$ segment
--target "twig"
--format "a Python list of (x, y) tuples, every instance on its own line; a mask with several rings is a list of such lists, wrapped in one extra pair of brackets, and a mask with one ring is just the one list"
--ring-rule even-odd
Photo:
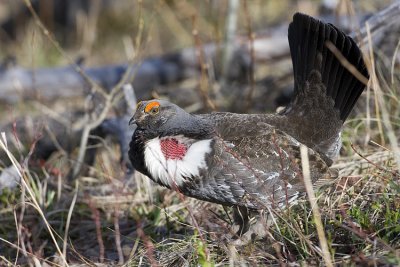
[[(14, 209), (13, 213), (14, 217), (15, 224), (17, 231), (17, 252), (15, 258), (14, 265), (16, 266), (18, 261), (20, 249), (20, 238), (22, 225), (22, 221), (21, 219), (19, 223), (18, 220), (15, 208)], [(22, 253), (26, 254), (26, 250), (25, 252), (24, 249)], [(23, 206), (22, 208), (24, 209), (24, 204), (22, 204)], [(21, 202), (24, 203), (24, 201)], [(23, 255), (26, 256), (28, 255)], [(23, 214), (22, 212), (21, 214)]]
[(371, 68), (372, 71), (371, 80), (376, 93), (377, 100), (381, 109), (382, 113), (382, 117), (383, 123), (386, 129), (386, 134), (389, 140), (394, 156), (398, 169), (400, 169), (400, 150), (396, 135), (395, 134), (393, 128), (391, 124), (389, 113), (385, 104), (381, 88), (376, 75), (375, 63), (373, 53), (371, 36), (368, 21), (366, 27), (369, 39), (370, 54), (372, 67)]
[(247, 0), (243, 0), (243, 7), (246, 20), (246, 25), (249, 42), (250, 56), (251, 61), (250, 66), (249, 78), (250, 82), (250, 89), (247, 96), (246, 107), (247, 111), (250, 107), (251, 109), (253, 95), (254, 93), (255, 85), (254, 68), (255, 56), (254, 43), (255, 35), (253, 31), (252, 30), (251, 19), (248, 8), (247, 4)]
[(203, 49), (200, 38), (199, 39), (198, 32), (196, 22), (196, 18), (195, 14), (192, 18), (192, 33), (195, 44), (196, 49), (195, 52), (196, 57), (200, 66), (201, 72), (199, 83), (199, 88), (200, 94), (203, 100), (205, 107), (208, 107), (215, 111), (216, 107), (209, 97), (208, 92), (208, 86), (209, 88), (207, 73), (207, 65), (205, 62), (206, 58)]
[[(194, 225), (194, 228), (197, 229), (200, 239), (204, 245), (204, 252), (207, 258), (208, 261), (210, 253), (209, 252), (206, 246), (206, 241), (200, 228), (198, 224), (196, 218), (195, 220), (194, 214), (191, 208), (190, 207), (186, 207)], [(177, 192), (177, 194), (183, 204), (184, 200), (185, 202), (185, 196), (181, 191), (175, 182), (175, 180), (172, 176), (171, 178), (172, 178), (174, 182), (173, 186), (173, 190)]]
[(88, 200), (87, 202), (89, 207), (92, 212), (92, 217), (95, 223), (96, 234), (99, 247), (99, 259), (100, 263), (103, 263), (105, 258), (105, 249), (104, 242), (102, 238), (101, 226), (100, 217), (100, 213), (99, 211), (92, 202), (89, 196), (87, 196)]
[[(368, 86), (368, 90), (373, 89), (373, 88), (370, 84), (368, 79), (356, 69), (354, 65), (350, 63), (336, 47), (332, 42), (328, 41), (325, 44), (330, 51), (334, 54), (343, 66), (361, 82)], [(376, 88), (374, 89), (375, 97), (376, 117), (379, 118), (380, 110), (381, 106), (379, 105), (377, 101), (381, 98), (376, 95), (378, 94), (378, 90)], [(375, 71), (374, 68), (373, 53), (372, 46), (370, 47), (371, 65), (372, 65), (370, 69), (371, 69), (373, 73), (370, 78), (376, 77)], [(381, 120), (378, 120), (378, 127), (380, 134), (381, 138), (381, 142), (384, 143), (383, 132)], [(379, 86), (376, 81), (373, 86)], [(372, 44), (371, 41), (370, 44)]]
[(115, 207), (114, 212), (114, 219), (115, 237), (115, 242), (118, 254), (119, 262), (121, 265), (124, 263), (124, 257), (123, 252), (121, 246), (121, 236), (119, 224), (119, 212), (117, 207)]
[(128, 107), (127, 112), (131, 112), (136, 107), (137, 103), (137, 98), (134, 89), (131, 84), (124, 84), (126, 85), (122, 86), (123, 92), (124, 93), (125, 101)]
[(336, 224), (345, 229), (356, 235), (364, 241), (368, 242), (369, 243), (374, 244), (374, 242), (378, 242), (383, 247), (388, 250), (392, 252), (396, 251), (384, 241), (380, 238), (377, 236), (373, 236), (371, 240), (371, 238), (361, 227), (357, 225), (350, 219), (345, 210), (341, 209), (340, 208), (340, 213), (342, 216), (344, 220), (344, 222), (348, 224), (349, 226), (345, 225), (344, 223), (339, 221), (334, 217), (330, 216), (330, 219), (334, 221)]
[[(25, 212), (26, 207), (25, 203), (26, 203), (25, 199), (26, 195), (26, 189), (25, 187), (21, 187), (21, 210), (19, 216), (17, 220), (16, 211), (14, 208), (14, 213), (15, 221), (17, 229), (17, 242), (18, 248), (16, 257), (15, 262), (15, 266), (16, 264), (18, 259), (19, 253), (19, 247), (23, 220)], [(18, 135), (16, 127), (16, 122), (14, 119), (13, 126), (13, 137), (14, 137), (17, 144), (18, 150), (21, 151), (21, 144)], [(24, 242), (21, 242), (22, 252), (26, 258), (27, 254), (27, 253)], [(3, 131), (2, 136), (4, 141), (7, 147), (7, 139), (5, 138), (5, 134)]]
[(400, 38), (397, 44), (392, 58), (391, 67), (391, 85), (394, 86), (394, 77), (395, 71), (396, 59), (400, 46)]
[(111, 185), (113, 189), (114, 195), (115, 196), (117, 201), (115, 201), (113, 215), (114, 230), (115, 234), (114, 236), (115, 238), (115, 244), (117, 251), (119, 260), (119, 264), (123, 265), (124, 261), (124, 257), (123, 252), (121, 246), (121, 237), (119, 221), (119, 211), (120, 211), (118, 198), (123, 194), (122, 189), (121, 187), (117, 187), (114, 179), (114, 183), (113, 180), (113, 176), (109, 173), (110, 169), (106, 167), (104, 163), (105, 161), (104, 157), (101, 158), (101, 162), (100, 164), (104, 174), (106, 176), (107, 180)]
[(68, 234), (71, 220), (73, 209), (74, 209), (78, 193), (79, 185), (79, 181), (76, 181), (75, 189), (75, 193), (72, 200), (68, 213), (66, 223), (64, 236), (63, 243), (63, 252), (64, 258), (67, 258), (67, 246)]
[(335, 55), (344, 68), (345, 68), (361, 82), (365, 85), (367, 86), (369, 81), (361, 72), (359, 72), (357, 68), (345, 58), (338, 48), (330, 41), (326, 41), (325, 44), (330, 51)]
[[(132, 71), (134, 67), (133, 60), (136, 55), (131, 55), (132, 60), (121, 79), (111, 90), (108, 94), (103, 95), (105, 101), (104, 106), (100, 114), (91, 122), (84, 125), (82, 136), (78, 156), (75, 166), (74, 166), (72, 178), (75, 178), (79, 173), (81, 169), (84, 159), (86, 152), (89, 135), (91, 130), (97, 127), (103, 122), (114, 103), (116, 101), (119, 99), (118, 94), (121, 98), (125, 92), (119, 89), (127, 82), (128, 78), (130, 78)], [(140, 44), (140, 39), (136, 38), (136, 45), (139, 46)], [(133, 79), (136, 74), (137, 68), (136, 68), (134, 73), (132, 79)], [(140, 29), (143, 30), (143, 24), (142, 26), (140, 22)]]
[(223, 57), (223, 72), (222, 77), (220, 82), (222, 87), (223, 87), (227, 84), (228, 76), (229, 65), (232, 61), (232, 58), (234, 50), (234, 43), (236, 35), (237, 21), (237, 12), (239, 5), (239, 0), (229, 0), (228, 5), (227, 18), (225, 28), (225, 47)]
[(395, 171), (389, 170), (383, 167), (378, 165), (370, 160), (364, 156), (355, 148), (354, 144), (351, 144), (351, 147), (355, 153), (370, 164), (377, 168), (378, 169), (385, 172), (389, 172), (393, 175), (395, 176), (399, 176), (400, 175), (398, 171)]
[(101, 2), (102, 1), (94, 1), (92, 2), (91, 2), (87, 18), (87, 23), (83, 26), (82, 37), (82, 45), (80, 50), (82, 51), (81, 53), (84, 57), (88, 57), (90, 55), (93, 48), (93, 44), (95, 43), (96, 37), (96, 28), (100, 12)]
[[(27, 255), (29, 255), (33, 257), (36, 257), (41, 260), (49, 264), (49, 266), (54, 266), (63, 267), (63, 265), (58, 264), (55, 262), (53, 262), (45, 258), (41, 258), (36, 255), (33, 253), (26, 251)], [(18, 251), (23, 249), (21, 248), (17, 245), (1, 237), (0, 236), (0, 241), (5, 243), (6, 244), (15, 249)], [(20, 266), (15, 263), (14, 266)], [(2, 257), (1, 255), (0, 257)]]
[[(190, 35), (183, 24), (178, 18), (178, 15), (170, 6), (165, 0), (157, 1), (158, 4), (154, 5), (156, 14), (168, 28), (171, 29), (170, 34), (172, 35), (171, 38), (178, 40), (178, 43), (184, 43), (182, 44), (190, 43), (191, 40)], [(179, 13), (181, 14), (185, 8), (181, 8)], [(180, 2), (179, 4), (180, 6), (185, 2)]]
[(145, 247), (146, 247), (146, 253), (148, 258), (150, 262), (150, 266), (155, 267), (156, 267), (160, 266), (156, 260), (154, 256), (154, 245), (148, 237), (144, 232), (142, 226), (142, 224), (139, 220), (137, 230), (137, 234), (143, 242)]
[(310, 169), (308, 154), (308, 148), (302, 144), (300, 147), (301, 158), (301, 162), (305, 187), (312, 209), (313, 215), (322, 252), (322, 255), (325, 262), (326, 266), (333, 267), (331, 255), (330, 253), (322, 223), (321, 216), (317, 202), (317, 198), (315, 196), (311, 180), (311, 176)]

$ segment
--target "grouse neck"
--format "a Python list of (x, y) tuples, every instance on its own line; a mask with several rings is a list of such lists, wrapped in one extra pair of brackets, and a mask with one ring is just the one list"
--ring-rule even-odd
[(185, 116), (181, 116), (178, 118), (173, 118), (166, 122), (165, 127), (164, 125), (156, 129), (146, 129), (150, 138), (158, 137), (163, 138), (161, 137), (182, 136), (188, 138), (200, 140), (207, 139), (211, 138), (215, 132), (214, 128), (212, 124), (206, 120), (196, 115), (188, 114)]

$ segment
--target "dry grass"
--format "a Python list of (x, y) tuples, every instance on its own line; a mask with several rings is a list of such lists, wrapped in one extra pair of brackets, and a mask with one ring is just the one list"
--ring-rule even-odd
[[(274, 222), (264, 226), (267, 235), (242, 246), (233, 246), (230, 238), (232, 229), (230, 217), (220, 206), (187, 198), (152, 184), (149, 179), (139, 174), (126, 178), (118, 160), (118, 148), (108, 140), (104, 140), (106, 147), (97, 156), (96, 165), (92, 167), (88, 175), (79, 178), (72, 184), (68, 183), (66, 174), (71, 167), (70, 163), (73, 159), (60, 152), (52, 156), (47, 162), (47, 167), (33, 167), (28, 165), (29, 153), (23, 153), (22, 160), (8, 151), (7, 144), (16, 141), (2, 136), (0, 142), (1, 149), (6, 152), (21, 179), (19, 190), (2, 192), (0, 196), (0, 265), (58, 266), (107, 265), (202, 266), (291, 265), (324, 265), (331, 261), (335, 265), (400, 265), (400, 178), (398, 158), (392, 153), (398, 149), (400, 97), (399, 86), (394, 78), (386, 82), (376, 75), (379, 70), (373, 72), (372, 87), (380, 91), (368, 92), (375, 101), (368, 101), (366, 107), (353, 118), (346, 123), (343, 135), (344, 143), (342, 154), (333, 167), (339, 170), (339, 179), (334, 183), (316, 192), (321, 222), (320, 226), (313, 216), (311, 204), (305, 197), (286, 210), (273, 211)], [(143, 24), (137, 23), (135, 31), (139, 36), (132, 47), (141, 49), (139, 55), (162, 53), (167, 49), (164, 45), (175, 48), (192, 45), (197, 37), (205, 40), (219, 40), (223, 30), (221, 18), (209, 19), (202, 13), (207, 6), (197, 9), (195, 2), (183, 1), (172, 7), (161, 1), (153, 6), (147, 2), (142, 2)], [(278, 12), (272, 12), (271, 17), (278, 21), (289, 15), (284, 12), (291, 3), (282, 0), (282, 6), (272, 2)], [(90, 38), (85, 41), (85, 51), (108, 51), (113, 44), (93, 44)], [(265, 14), (257, 9), (260, 3), (248, 6), (249, 12), (256, 14), (251, 20), (255, 23), (265, 20)], [(327, 245), (323, 252), (328, 254), (324, 264), (320, 243), (321, 233), (317, 234), (318, 227), (323, 229)], [(192, 35), (193, 25), (187, 22), (196, 16), (197, 36)], [(399, 77), (399, 68), (393, 64), (391, 76)], [(160, 24), (167, 25), (169, 35), (156, 27)], [(171, 33), (182, 42), (171, 45)], [(250, 27), (244, 23), (239, 30), (247, 34)], [(246, 14), (240, 14), (238, 21), (250, 20)], [(115, 51), (112, 57), (117, 59), (126, 56)], [(213, 80), (199, 81), (216, 87)], [(181, 14), (166, 8), (182, 8)], [(60, 57), (61, 62), (69, 61), (68, 57)], [(92, 62), (102, 62), (103, 58), (99, 57)], [(371, 62), (378, 60), (369, 55)], [(33, 144), (21, 144), (33, 148)], [(40, 51), (40, 44), (34, 47)], [(36, 50), (30, 53), (44, 53)], [(372, 71), (377, 65), (371, 64)], [(36, 29), (37, 36), (42, 34)]]
[[(241, 247), (231, 247), (228, 234), (231, 227), (228, 217), (219, 206), (187, 198), (183, 201), (177, 194), (154, 185), (150, 186), (147, 178), (137, 175), (135, 186), (107, 176), (85, 177), (79, 178), (79, 187), (72, 188), (63, 184), (60, 198), (56, 198), (57, 181), (53, 178), (43, 179), (45, 172), (22, 169), (29, 183), (23, 184), (21, 192), (3, 192), (1, 200), (1, 227), (2, 254), (7, 261), (21, 263), (47, 262), (62, 264), (63, 255), (73, 265), (77, 263), (124, 262), (134, 266), (140, 263), (165, 266), (196, 265), (222, 265), (241, 262), (248, 264), (280, 264), (295, 262), (314, 265), (322, 263), (316, 227), (309, 203), (304, 199), (286, 211), (275, 213), (276, 222), (268, 228), (266, 237)], [(399, 264), (400, 234), (400, 176), (390, 152), (377, 149), (364, 155), (365, 159), (356, 154), (346, 158), (340, 158), (335, 167), (340, 168), (340, 179), (332, 186), (319, 193), (318, 198), (323, 226), (334, 263), (345, 264)], [(193, 220), (197, 221), (199, 228), (193, 226)]]

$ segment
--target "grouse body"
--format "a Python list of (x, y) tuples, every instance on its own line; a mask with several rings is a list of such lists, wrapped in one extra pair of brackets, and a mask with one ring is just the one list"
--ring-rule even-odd
[(364, 76), (369, 77), (360, 51), (355, 42), (331, 24), (326, 24), (304, 14), (296, 13), (289, 27), (288, 36), (294, 72), (295, 86), (294, 95), (290, 105), (278, 114), (238, 114), (221, 112), (196, 115), (188, 113), (172, 103), (162, 100), (153, 100), (140, 102), (131, 121), (137, 125), (130, 144), (129, 157), (136, 169), (157, 183), (191, 197), (220, 204), (255, 209), (285, 205), (296, 199), (299, 194), (305, 191), (302, 176), (300, 153), (300, 144), (308, 146), (311, 176), (313, 183), (322, 183), (333, 175), (329, 167), (340, 150), (342, 126), (363, 90), (365, 86), (346, 69), (326, 46), (327, 41), (333, 43), (344, 57)]

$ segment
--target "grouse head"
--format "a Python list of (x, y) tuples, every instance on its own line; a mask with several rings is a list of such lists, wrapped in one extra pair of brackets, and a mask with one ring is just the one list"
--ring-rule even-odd
[(155, 130), (162, 131), (170, 127), (174, 120), (171, 121), (171, 118), (179, 117), (179, 114), (184, 114), (184, 112), (177, 106), (171, 103), (161, 100), (152, 100), (148, 101), (142, 101), (137, 104), (136, 112), (129, 122), (131, 124), (136, 124), (140, 128), (150, 130)]
[(176, 105), (164, 100), (160, 100), (156, 100), (142, 101), (138, 103), (136, 111), (129, 123), (132, 124), (136, 124), (139, 130), (145, 131), (150, 136), (171, 136), (182, 135), (188, 137), (200, 139), (208, 136), (211, 134), (212, 130), (211, 126), (204, 120), (196, 116), (188, 113)]

